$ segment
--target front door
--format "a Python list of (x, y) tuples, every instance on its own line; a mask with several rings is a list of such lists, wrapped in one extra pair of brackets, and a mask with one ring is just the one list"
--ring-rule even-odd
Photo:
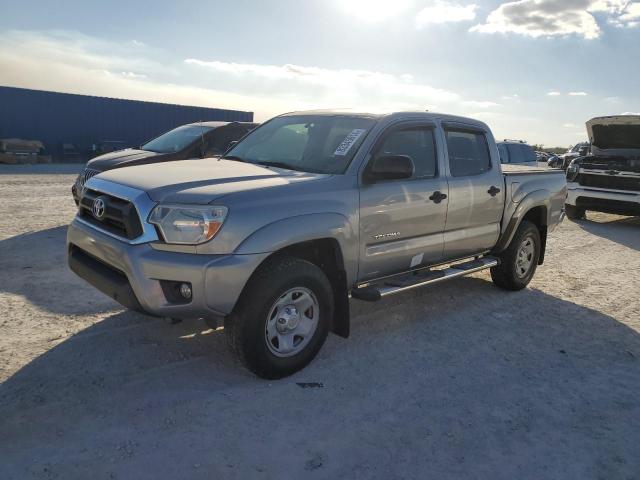
[(436, 263), (442, 259), (444, 243), (443, 236), (448, 200), (448, 187), (446, 177), (441, 171), (444, 163), (436, 144), (435, 130), (432, 125), (405, 123), (391, 127), (374, 146), (370, 156), (370, 161), (381, 155), (406, 155), (412, 159), (414, 166), (413, 176), (409, 179), (380, 181), (369, 184), (360, 184), (360, 244), (359, 281), (364, 281)]
[(444, 239), (445, 243), (444, 257), (447, 261), (484, 252), (491, 249), (496, 243), (499, 235), (504, 206), (504, 180), (499, 165), (500, 161), (496, 151), (493, 156), (488, 148), (489, 143), (485, 132), (477, 129), (462, 127), (447, 127), (444, 131), (448, 154), (449, 186), (449, 200)]

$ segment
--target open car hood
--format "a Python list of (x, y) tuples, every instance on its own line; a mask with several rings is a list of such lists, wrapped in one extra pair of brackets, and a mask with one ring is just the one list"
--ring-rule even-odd
[(640, 156), (640, 115), (622, 115), (618, 116), (599, 117), (589, 120), (586, 124), (593, 155), (621, 155)]

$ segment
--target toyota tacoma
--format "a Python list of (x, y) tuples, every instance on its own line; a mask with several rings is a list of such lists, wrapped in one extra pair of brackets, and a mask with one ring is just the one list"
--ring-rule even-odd
[(280, 115), (254, 130), (219, 159), (210, 162), (184, 161), (112, 170), (93, 177), (82, 188), (78, 213), (68, 229), (68, 262), (75, 273), (128, 308), (161, 317), (205, 319), (210, 325), (224, 325), (225, 337), (244, 365), (263, 378), (282, 378), (302, 368), (316, 356), (330, 331), (345, 338), (350, 331), (349, 300), (378, 301), (387, 296), (488, 269), (495, 284), (508, 291), (525, 288), (544, 259), (547, 235), (563, 220), (566, 186), (564, 171), (501, 164), (496, 142), (487, 124), (467, 118), (423, 112), (379, 115), (321, 111)]

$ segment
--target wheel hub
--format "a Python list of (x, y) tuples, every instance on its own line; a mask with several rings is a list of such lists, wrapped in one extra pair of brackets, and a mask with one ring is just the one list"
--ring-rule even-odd
[(294, 305), (287, 305), (279, 310), (277, 317), (277, 327), (278, 332), (283, 333), (290, 331), (295, 330), (300, 322), (300, 315), (298, 311)]
[(290, 289), (277, 298), (270, 310), (265, 325), (265, 340), (268, 348), (275, 355), (281, 357), (289, 357), (298, 354), (309, 344), (317, 328), (320, 316), (319, 303), (314, 293), (306, 287), (296, 287)]
[(533, 264), (535, 249), (534, 243), (531, 238), (527, 237), (521, 244), (517, 252), (516, 263), (516, 274), (521, 278), (526, 276), (529, 272)]

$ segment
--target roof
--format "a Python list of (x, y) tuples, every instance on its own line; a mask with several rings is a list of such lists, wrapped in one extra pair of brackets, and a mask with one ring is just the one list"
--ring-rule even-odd
[(233, 123), (234, 124), (246, 125), (249, 126), (258, 125), (257, 123), (249, 122), (240, 122), (218, 121), (205, 121), (201, 122), (195, 122), (186, 125), (199, 126), (203, 126), (215, 129), (215, 128), (219, 128)]
[(377, 119), (399, 117), (413, 117), (411, 118), (421, 117), (425, 119), (438, 120), (449, 122), (453, 122), (470, 123), (486, 127), (486, 123), (472, 118), (454, 115), (425, 111), (403, 111), (383, 113), (360, 112), (347, 109), (327, 109), (325, 110), (293, 111), (282, 115), (283, 116), (306, 115), (333, 116), (344, 116), (368, 118), (373, 118)]

